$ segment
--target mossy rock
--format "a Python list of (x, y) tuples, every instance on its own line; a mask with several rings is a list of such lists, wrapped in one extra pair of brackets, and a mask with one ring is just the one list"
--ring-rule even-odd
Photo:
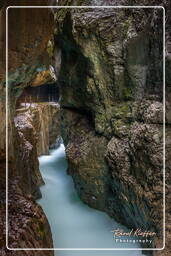
[(112, 117), (125, 120), (129, 121), (130, 119), (130, 122), (133, 117), (132, 114), (132, 106), (131, 108), (132, 102), (122, 102), (124, 103), (120, 103), (113, 107), (112, 111), (113, 113), (112, 112)]
[(122, 121), (124, 120), (118, 119), (114, 119), (116, 120), (112, 120), (112, 128), (115, 135), (119, 137), (128, 136), (130, 129), (130, 124), (125, 122)]

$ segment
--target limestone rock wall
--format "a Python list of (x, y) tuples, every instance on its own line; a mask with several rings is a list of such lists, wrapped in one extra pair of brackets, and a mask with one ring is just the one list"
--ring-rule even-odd
[[(161, 248), (162, 224), (162, 145), (163, 141), (162, 132), (162, 92), (163, 88), (162, 73), (162, 10), (143, 9), (139, 10), (88, 9), (78, 10), (62, 9), (55, 13), (56, 22), (55, 31), (55, 48), (54, 56), (56, 71), (60, 81), (62, 98), (62, 135), (65, 143), (69, 165), (69, 173), (73, 176), (75, 185), (82, 200), (91, 206), (105, 211), (123, 224), (134, 228), (139, 226), (156, 230), (159, 235), (153, 245)], [(50, 232), (45, 216), (30, 196), (26, 197), (23, 193), (38, 195), (37, 187), (42, 181), (38, 171), (38, 163), (36, 159), (36, 129), (41, 129), (43, 125), (46, 131), (47, 115), (34, 129), (31, 119), (34, 115), (35, 120), (39, 120), (39, 115), (42, 110), (30, 117), (30, 114), (20, 119), (22, 112), (16, 119), (17, 131), (14, 125), (15, 107), (16, 100), (21, 94), (24, 87), (39, 85), (50, 81), (49, 65), (51, 60), (49, 55), (53, 54), (51, 44), (53, 29), (53, 16), (51, 10), (43, 9), (22, 9), (15, 10), (9, 9), (9, 28), (9, 146), (10, 202), (11, 233), (10, 242), (12, 246), (27, 246), (22, 239), (27, 232), (27, 242), (34, 247), (52, 247), (52, 242)], [(7, 0), (0, 4), (0, 19), (1, 23), (0, 38), (1, 57), (0, 62), (0, 131), (2, 135), (0, 139), (0, 175), (2, 183), (0, 190), (3, 194), (1, 211), (3, 217), (5, 212), (5, 117), (5, 6), (12, 5), (29, 5), (31, 1)], [(166, 9), (166, 135), (166, 174), (167, 182), (166, 191), (167, 201), (170, 201), (170, 150), (171, 146), (170, 139), (171, 134), (170, 123), (171, 119), (170, 114), (170, 69), (171, 65), (170, 56), (171, 33), (170, 28), (170, 2), (166, 0), (143, 0), (140, 5), (164, 5)], [(58, 0), (59, 5), (75, 4), (84, 5), (135, 5), (140, 4), (138, 0), (104, 0), (68, 1)], [(53, 255), (53, 252), (14, 252), (5, 251), (4, 244), (5, 235), (3, 230), (3, 237), (0, 242), (2, 246), (2, 254), (13, 255)], [(24, 204), (27, 210), (22, 215), (21, 221), (16, 226), (12, 224), (18, 216), (14, 209), (20, 209)], [(33, 163), (27, 170), (27, 174), (24, 178), (24, 166), (27, 155)], [(47, 5), (52, 1), (36, 0), (33, 5)], [(170, 254), (169, 246), (165, 251), (154, 252), (155, 256)], [(40, 143), (38, 147), (38, 152), (47, 152), (47, 146)], [(167, 216), (166, 222), (170, 220), (170, 204), (166, 204)], [(48, 138), (49, 129), (41, 136), (49, 141), (55, 136)], [(0, 229), (4, 230), (4, 218), (0, 223)], [(37, 229), (40, 236), (38, 240), (34, 240)], [(170, 237), (170, 226), (167, 225), (167, 237)], [(44, 238), (44, 231), (49, 235), (49, 239)], [(23, 244), (15, 244), (16, 239), (23, 242)], [(20, 159), (19, 170), (16, 165)], [(30, 211), (36, 211), (35, 217)], [(29, 224), (24, 226), (26, 218)], [(25, 181), (30, 171), (29, 180)], [(39, 219), (40, 223), (35, 223)]]
[[(107, 145), (108, 140), (104, 137), (96, 136), (94, 131), (91, 125), (91, 121), (84, 115), (71, 110), (63, 110), (61, 113), (65, 121), (62, 128), (63, 133), (62, 136), (66, 145), (66, 153), (69, 163), (69, 167), (68, 172), (73, 178), (78, 192), (82, 200), (87, 203), (92, 207), (102, 210), (105, 208), (105, 203), (108, 192), (109, 179), (109, 175), (107, 165), (104, 160), (105, 152)], [(67, 134), (68, 138), (65, 137)]]
[(16, 157), (17, 175), (20, 176), (20, 183), (21, 187), (25, 194), (29, 194), (34, 196), (36, 198), (40, 197), (39, 187), (43, 182), (39, 169), (38, 156), (45, 154), (49, 154), (49, 147), (56, 142), (56, 140), (60, 135), (60, 124), (59, 105), (54, 103), (33, 103), (31, 104), (27, 103), (27, 105), (23, 104), (16, 111), (16, 115), (14, 119), (16, 130), (17, 128), (17, 141), (18, 155), (16, 151)]
[(45, 154), (49, 154), (49, 149), (56, 141), (60, 135), (60, 107), (58, 103), (38, 103), (36, 104), (32, 103), (29, 109), (31, 116), (33, 126), (35, 130), (37, 144), (36, 142), (37, 152), (38, 156)]
[[(53, 37), (53, 15), (50, 9), (41, 9), (11, 8), (8, 12), (8, 29), (9, 31), (8, 36), (9, 40), (8, 49), (8, 90), (9, 102), (8, 106), (9, 116), (9, 127), (11, 123), (9, 131), (9, 140), (10, 150), (9, 155), (12, 159), (14, 150), (13, 149), (14, 142), (12, 134), (12, 122), (15, 110), (15, 101), (21, 94), (24, 87), (31, 85), (38, 76), (41, 76), (41, 81), (36, 83), (36, 85), (42, 84), (47, 81), (47, 76), (42, 79), (41, 73), (49, 70), (49, 66), (51, 62), (47, 49), (49, 40)], [(22, 1), (18, 0), (13, 1), (7, 0), (4, 4), (0, 11), (1, 26), (0, 45), (0, 52), (1, 56), (0, 61), (0, 108), (2, 112), (1, 118), (0, 120), (1, 124), (0, 128), (1, 134), (5, 134), (5, 104), (6, 88), (5, 73), (6, 63), (5, 59), (6, 47), (5, 29), (6, 15), (6, 8), (13, 5), (24, 6), (30, 5), (30, 1), (26, 0)], [(5, 157), (4, 151), (5, 145), (5, 137), (2, 135), (0, 142), (0, 151), (2, 156)], [(44, 1), (40, 0), (31, 4), (35, 5), (49, 5), (51, 1)], [(49, 77), (48, 79), (53, 79)]]
[[(69, 172), (72, 176), (81, 199), (94, 208), (102, 209), (119, 221), (129, 227), (155, 230), (158, 235), (154, 242), (153, 246), (162, 247), (163, 225), (163, 89), (162, 69), (163, 65), (163, 45), (162, 40), (163, 30), (162, 9), (155, 10), (151, 9), (95, 9), (85, 8), (87, 9), (62, 10), (56, 11), (56, 28), (55, 43), (57, 50), (61, 50), (61, 70), (59, 76), (62, 97), (61, 101), (62, 115), (62, 131), (69, 163)], [(168, 138), (170, 133), (170, 79), (166, 80), (166, 102), (167, 110), (166, 114), (167, 132)], [(81, 1), (77, 4), (102, 5), (109, 4), (105, 1), (89, 1), (82, 3)], [(110, 1), (111, 5), (129, 4), (134, 5), (137, 1)], [(165, 4), (169, 7), (169, 3), (165, 2), (143, 1), (142, 4), (149, 5), (156, 4), (160, 5)], [(170, 138), (166, 146), (166, 160), (170, 159)], [(169, 161), (166, 161), (166, 169), (169, 177), (170, 170)], [(170, 36), (170, 29), (166, 31)], [(161, 251), (156, 255), (163, 255)], [(167, 195), (169, 192), (169, 187), (167, 187)], [(170, 68), (167, 74), (169, 76)]]
[[(9, 181), (9, 189), (8, 196), (9, 194), (8, 209), (8, 248), (42, 248), (53, 247), (52, 239), (51, 234), (50, 228), (47, 220), (40, 206), (37, 205), (31, 196), (27, 195), (23, 195), (23, 191), (21, 191), (19, 183), (19, 179), (14, 175)], [(5, 182), (5, 167), (1, 162), (0, 167), (1, 171), (4, 173), (4, 177), (1, 172), (0, 186), (1, 188), (0, 206), (0, 228), (1, 232), (0, 239), (0, 255), (3, 256), (24, 256), (28, 255), (35, 256), (43, 256), (45, 255), (50, 256), (54, 254), (50, 251), (32, 251), (23, 251), (25, 250), (17, 251), (10, 251), (6, 248), (5, 244), (6, 234), (6, 226), (5, 211), (6, 207)], [(13, 165), (9, 163), (9, 168), (12, 169)], [(13, 170), (13, 173), (16, 173), (16, 170)]]
[[(15, 106), (17, 99), (22, 94), (23, 88), (36, 83), (36, 85), (43, 84), (43, 78), (46, 83), (52, 79), (49, 75), (49, 64), (51, 64), (51, 58), (47, 50), (49, 40), (53, 37), (53, 24), (54, 22), (53, 15), (50, 9), (25, 9), (9, 9), (9, 29), (8, 38), (9, 36), (8, 61), (9, 65), (8, 70), (8, 126), (9, 130), (8, 143), (9, 153), (8, 151), (9, 169), (8, 167), (10, 189), (9, 194), (9, 208), (10, 247), (53, 247), (51, 232), (46, 218), (41, 208), (36, 205), (31, 195), (38, 196), (37, 186), (42, 182), (38, 169), (38, 165), (36, 145), (34, 130), (30, 122), (26, 123), (22, 123), (22, 119), (17, 122), (21, 124), (17, 131), (14, 124)], [(5, 105), (6, 101), (6, 83), (5, 79), (6, 59), (5, 61), (6, 45), (5, 32), (6, 8), (13, 5), (24, 6), (30, 5), (30, 1), (26, 0), (22, 1), (18, 0), (6, 0), (0, 3), (0, 98), (0, 131), (1, 135), (0, 142), (0, 160), (1, 164), (0, 173), (0, 179), (3, 185), (0, 188), (0, 194), (4, 195), (1, 209), (1, 213), (2, 220), (0, 224), (0, 231), (3, 235), (0, 240), (2, 250), (0, 252), (1, 255), (53, 255), (53, 251), (29, 251), (13, 252), (5, 249), (5, 184), (6, 144), (6, 126), (5, 121), (6, 109)], [(49, 5), (50, 1), (38, 0), (31, 5)]]
[[(15, 151), (16, 163), (17, 169), (13, 171), (13, 163), (10, 163), (9, 168), (9, 205), (8, 203), (9, 211), (9, 248), (16, 248), (20, 247), (27, 248), (53, 248), (52, 238), (50, 228), (47, 219), (40, 206), (35, 203), (35, 199), (42, 197), (38, 187), (43, 184), (43, 181), (39, 170), (38, 155), (43, 154), (49, 154), (49, 146), (55, 142), (57, 137), (60, 135), (59, 130), (60, 125), (59, 120), (59, 105), (51, 103), (33, 103), (26, 106), (20, 105), (22, 106), (16, 110), (16, 115), (14, 119), (16, 130), (16, 146), (19, 151)], [(33, 251), (30, 255), (38, 255), (43, 256), (45, 251), (36, 252)], [(5, 219), (3, 218), (0, 224), (0, 228), (5, 228)], [(4, 194), (2, 200), (2, 205), (5, 206), (5, 194)], [(4, 214), (5, 208), (2, 207), (0, 214)], [(24, 255), (26, 254), (20, 251), (17, 255)], [(49, 252), (45, 255), (53, 255), (53, 252)], [(3, 244), (2, 253), (6, 250)], [(8, 255), (16, 255), (15, 251)], [(2, 187), (4, 193), (5, 193), (4, 184)]]

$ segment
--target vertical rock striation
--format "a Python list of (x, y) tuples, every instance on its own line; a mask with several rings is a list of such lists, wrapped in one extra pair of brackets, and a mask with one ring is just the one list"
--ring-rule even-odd
[[(36, 85), (43, 84), (42, 78), (43, 76), (46, 82), (51, 82), (52, 78), (49, 75), (49, 66), (51, 59), (47, 51), (48, 41), (53, 37), (53, 15), (50, 9), (34, 9), (18, 8), (16, 9), (10, 8), (8, 12), (8, 26), (9, 30), (8, 35), (9, 40), (8, 47), (8, 96), (9, 100), (8, 109), (8, 125), (9, 131), (8, 142), (8, 153), (9, 193), (8, 191), (9, 199), (9, 247), (20, 248), (53, 247), (52, 237), (48, 222), (41, 208), (35, 202), (32, 196), (37, 196), (37, 185), (42, 182), (38, 169), (37, 152), (34, 139), (35, 137), (34, 130), (30, 123), (23, 123), (29, 120), (17, 120), (18, 129), (14, 126), (15, 107), (17, 99), (22, 94), (23, 88), (36, 83)], [(5, 31), (6, 7), (14, 5), (22, 6), (26, 6), (30, 5), (30, 1), (26, 0), (22, 1), (18, 0), (5, 0), (0, 6), (0, 18), (1, 22), (0, 43), (0, 113), (0, 130), (1, 134), (0, 143), (0, 161), (1, 165), (0, 172), (0, 179), (3, 186), (0, 186), (1, 204), (0, 214), (2, 218), (0, 222), (1, 239), (1, 255), (38, 255), (42, 256), (46, 255), (53, 256), (53, 251), (10, 251), (5, 248), (5, 168), (6, 158), (5, 153), (6, 142), (5, 131), (6, 127), (5, 122), (5, 99), (6, 94), (5, 67), (6, 62), (5, 59), (6, 46)], [(38, 0), (31, 5), (49, 5), (50, 1), (44, 1)]]
[(17, 164), (18, 173), (16, 174), (22, 178), (20, 180), (22, 189), (26, 194), (32, 195), (36, 198), (40, 197), (39, 186), (43, 183), (39, 169), (38, 156), (45, 154), (49, 154), (49, 147), (56, 142), (56, 140), (60, 135), (60, 120), (59, 111), (60, 109), (58, 103), (34, 103), (25, 105), (24, 103), (17, 109), (15, 119), (14, 117), (15, 126), (17, 130), (18, 137), (17, 144), (18, 150), (18, 154), (16, 154)]

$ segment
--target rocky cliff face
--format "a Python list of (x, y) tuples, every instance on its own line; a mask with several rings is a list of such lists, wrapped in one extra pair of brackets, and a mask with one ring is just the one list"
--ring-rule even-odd
[[(36, 204), (31, 195), (22, 194), (24, 193), (20, 188), (20, 178), (15, 176), (11, 176), (9, 182), (9, 187), (8, 220), (8, 248), (42, 248), (53, 247), (52, 239), (51, 234), (50, 228), (47, 220), (40, 206)], [(6, 248), (5, 243), (6, 230), (5, 225), (6, 225), (5, 214), (5, 208), (6, 204), (5, 197), (5, 177), (1, 174), (0, 187), (1, 185), (0, 212), (1, 217), (0, 220), (0, 228), (1, 232), (0, 237), (0, 247), (1, 245), (0, 254), (2, 256), (6, 255), (15, 256), (19, 256), (23, 255), (24, 256), (28, 255), (37, 256), (42, 256), (46, 255), (50, 256), (53, 255), (51, 251), (33, 251), (23, 251), (25, 250), (17, 251), (10, 251)], [(9, 169), (15, 173), (18, 171), (13, 169), (12, 164), (9, 164)], [(0, 164), (1, 170), (5, 175), (5, 169), (3, 164)]]
[(20, 125), (20, 121), (26, 123), (24, 124), (29, 124), (30, 121), (34, 130), (33, 134), (36, 136), (34, 140), (36, 145), (37, 153), (38, 156), (45, 154), (49, 154), (49, 147), (51, 147), (54, 143), (55, 145), (56, 140), (60, 135), (60, 107), (58, 103), (49, 102), (45, 103), (41, 102), (43, 103), (27, 103), (23, 103), (20, 108), (17, 109), (17, 114), (14, 120), (15, 120), (16, 125), (16, 127), (19, 121), (19, 129), (23, 129), (23, 126)]
[[(50, 60), (48, 52), (48, 41), (51, 40), (53, 31), (53, 16), (51, 11), (47, 9), (16, 9), (10, 8), (8, 14), (8, 23), (9, 31), (8, 36), (9, 40), (8, 51), (8, 80), (9, 112), (9, 125), (11, 125), (11, 129), (9, 131), (9, 140), (10, 150), (9, 154), (12, 159), (13, 149), (14, 144), (13, 137), (11, 133), (13, 124), (10, 120), (13, 120), (15, 109), (15, 102), (22, 92), (23, 88), (29, 85), (34, 85), (36, 79), (36, 85), (43, 84), (43, 77), (45, 82), (52, 79), (52, 78), (45, 76), (44, 73), (49, 73), (49, 68)], [(4, 6), (0, 11), (0, 18), (2, 22), (2, 27), (0, 41), (1, 50), (0, 73), (1, 83), (0, 81), (1, 99), (0, 108), (2, 112), (1, 119), (1, 133), (5, 135), (5, 108), (4, 110), (5, 102), (5, 62), (5, 48), (6, 43), (5, 38), (5, 7), (15, 5), (21, 5), (20, 1), (12, 1), (4, 1)], [(0, 147), (1, 155), (5, 156), (4, 152), (5, 144), (5, 137), (3, 136), (0, 141), (1, 149)], [(38, 0), (35, 5), (46, 5), (50, 4), (50, 1), (44, 1)], [(22, 6), (27, 6), (30, 2), (27, 0), (22, 1)], [(19, 20), (22, 22), (17, 22)]]
[[(39, 189), (39, 187), (43, 182), (39, 169), (38, 156), (40, 154), (48, 154), (49, 146), (54, 143), (59, 135), (59, 105), (51, 103), (39, 103), (33, 104), (27, 104), (26, 108), (21, 105), (21, 107), (17, 109), (15, 119), (14, 118), (17, 138), (17, 144), (18, 152), (16, 152), (16, 163), (17, 169), (13, 171), (13, 163), (10, 163), (9, 168), (9, 202), (8, 206), (9, 218), (9, 242), (8, 246), (11, 248), (53, 248), (52, 238), (50, 228), (47, 220), (40, 206), (36, 205), (35, 200), (41, 196)], [(4, 240), (5, 234), (5, 218), (3, 218), (0, 227), (4, 229), (2, 240)], [(38, 252), (34, 251), (30, 255), (44, 255), (44, 252)], [(1, 205), (5, 206), (5, 194), (3, 194)], [(4, 216), (5, 207), (2, 207), (0, 214)], [(7, 253), (8, 254), (3, 243), (2, 253)], [(21, 251), (17, 255), (29, 255)], [(14, 251), (8, 255), (16, 255)], [(53, 255), (49, 251), (46, 255)], [(4, 188), (5, 182), (1, 188)], [(4, 181), (3, 177), (2, 184)]]
[[(8, 122), (9, 134), (8, 138), (9, 146), (8, 158), (9, 166), (8, 170), (9, 174), (9, 247), (17, 247), (21, 248), (32, 247), (53, 247), (51, 232), (46, 218), (41, 208), (37, 206), (32, 196), (38, 196), (37, 185), (42, 182), (38, 169), (37, 153), (34, 128), (30, 120), (25, 116), (22, 122), (19, 115), (16, 119), (17, 129), (14, 124), (15, 106), (17, 99), (21, 94), (24, 87), (39, 85), (53, 81), (50, 75), (49, 66), (51, 59), (48, 50), (48, 43), (51, 39), (53, 34), (53, 16), (51, 10), (45, 9), (9, 9), (9, 29), (8, 60), (9, 64), (8, 71), (8, 96), (9, 100), (8, 109), (8, 114), (9, 118)], [(0, 33), (0, 92), (0, 130), (1, 134), (0, 143), (0, 160), (1, 164), (0, 173), (0, 179), (2, 183), (0, 187), (0, 193), (2, 194), (1, 215), (3, 218), (0, 223), (1, 239), (1, 255), (53, 255), (53, 251), (9, 251), (5, 249), (5, 165), (6, 161), (5, 150), (6, 145), (5, 140), (5, 112), (6, 114), (5, 105), (6, 88), (5, 75), (5, 43), (5, 15), (6, 7), (10, 5), (20, 5), (25, 6), (30, 5), (30, 1), (24, 0), (22, 3), (18, 0), (14, 1), (7, 0), (2, 3), (0, 7), (1, 32)], [(32, 5), (49, 5), (51, 1), (44, 1), (38, 0)]]
[(27, 103), (26, 105), (23, 103), (20, 108), (17, 109), (15, 119), (14, 117), (15, 126), (17, 130), (18, 137), (17, 144), (19, 151), (18, 155), (16, 155), (17, 159), (17, 166), (18, 170), (17, 175), (22, 177), (20, 179), (22, 190), (27, 194), (33, 195), (36, 199), (40, 196), (39, 187), (43, 183), (39, 169), (38, 156), (45, 154), (49, 154), (49, 147), (56, 142), (56, 140), (60, 135), (60, 126), (59, 105), (54, 103), (33, 103), (31, 104)]
[[(69, 163), (69, 172), (72, 176), (81, 199), (92, 207), (103, 210), (120, 222), (131, 228), (151, 229), (157, 232), (157, 236), (152, 245), (162, 248), (163, 224), (163, 98), (163, 78), (162, 74), (163, 58), (163, 45), (162, 40), (163, 30), (162, 9), (95, 9), (85, 8), (87, 9), (59, 10), (56, 14), (56, 33), (55, 40), (57, 51), (61, 50), (61, 70), (59, 76), (62, 98), (62, 131)], [(170, 90), (170, 81), (169, 78), (166, 82), (166, 102), (167, 110), (166, 114), (167, 134), (170, 135), (170, 104), (169, 100)], [(170, 140), (167, 140), (166, 149), (166, 160), (170, 158)], [(111, 1), (110, 4), (128, 4), (129, 1)], [(88, 1), (89, 5), (100, 4), (95, 1)], [(170, 171), (169, 161), (166, 162), (166, 169)], [(159, 251), (157, 255), (164, 255)], [(103, 4), (109, 4), (102, 0)], [(135, 4), (133, 0), (130, 4)], [(149, 4), (154, 4), (151, 0)]]
[[(69, 163), (69, 172), (73, 177), (75, 185), (82, 200), (92, 207), (103, 210), (120, 222), (131, 228), (139, 227), (156, 231), (158, 235), (153, 245), (157, 247), (162, 247), (162, 227), (163, 209), (162, 198), (163, 194), (162, 187), (163, 180), (162, 169), (163, 119), (162, 115), (163, 109), (162, 48), (162, 10), (144, 9), (139, 10), (121, 9), (93, 9), (89, 8), (75, 10), (61, 9), (56, 12), (55, 45), (54, 57), (56, 70), (61, 86), (62, 104), (62, 135), (66, 146), (66, 150)], [(37, 86), (52, 81), (49, 68), (51, 61), (52, 51), (53, 17), (52, 12), (45, 9), (9, 9), (9, 16), (9, 34), (9, 178), (9, 229), (10, 233), (9, 237), (10, 247), (52, 247), (51, 233), (46, 219), (43, 212), (35, 203), (31, 195), (38, 196), (37, 185), (43, 183), (38, 171), (37, 152), (47, 153), (47, 143), (52, 140), (48, 133), (53, 134), (47, 126), (48, 118), (42, 114), (49, 112), (45, 106), (41, 106), (38, 111), (33, 107), (31, 112), (18, 112), (17, 117), (15, 111), (15, 103), (25, 87), (30, 86)], [(22, 1), (16, 0), (3, 1), (0, 7), (0, 18), (3, 28), (0, 32), (1, 57), (0, 62), (0, 124), (0, 131), (3, 135), (0, 139), (0, 172), (1, 182), (0, 191), (2, 195), (0, 212), (3, 217), (5, 212), (5, 114), (5, 6), (12, 5), (20, 5)], [(167, 10), (166, 39), (166, 154), (167, 183), (166, 190), (167, 201), (170, 201), (170, 167), (171, 105), (169, 99), (171, 94), (170, 77), (170, 69), (171, 65), (170, 52), (171, 33), (170, 28), (170, 5), (167, 1), (143, 0), (140, 5), (166, 5)], [(140, 4), (138, 0), (116, 0), (104, 1), (89, 0), (75, 2), (75, 4), (90, 5), (136, 5)], [(0, 241), (2, 255), (53, 255), (53, 251), (9, 252), (4, 247), (5, 235), (3, 231)], [(155, 256), (170, 254), (169, 245), (165, 251), (153, 252)], [(52, 1), (45, 1), (37, 0), (33, 5), (48, 5)], [(72, 5), (75, 1), (61, 0), (58, 5)], [(170, 205), (167, 203), (167, 222), (170, 223)], [(0, 231), (4, 229), (5, 219), (0, 221)], [(43, 129), (41, 136), (37, 139), (36, 130)], [(29, 5), (31, 1), (23, 0), (22, 5)], [(167, 237), (170, 237), (170, 226), (167, 225)], [(52, 106), (51, 115), (57, 114)], [(46, 138), (46, 144), (42, 143), (42, 138)], [(14, 115), (17, 128), (13, 125)], [(54, 126), (53, 117), (50, 122)], [(43, 118), (40, 123), (40, 114)], [(22, 210), (24, 204), (26, 210)], [(28, 165), (25, 160), (32, 164)]]

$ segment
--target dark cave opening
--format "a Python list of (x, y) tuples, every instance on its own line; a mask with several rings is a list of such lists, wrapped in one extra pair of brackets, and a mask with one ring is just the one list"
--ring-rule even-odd
[(56, 103), (59, 102), (59, 88), (56, 82), (52, 84), (46, 84), (38, 86), (33, 87), (31, 86), (25, 88), (20, 96), (17, 100), (16, 105), (16, 107), (19, 107), (21, 103), (35, 103), (48, 102), (52, 102)]

